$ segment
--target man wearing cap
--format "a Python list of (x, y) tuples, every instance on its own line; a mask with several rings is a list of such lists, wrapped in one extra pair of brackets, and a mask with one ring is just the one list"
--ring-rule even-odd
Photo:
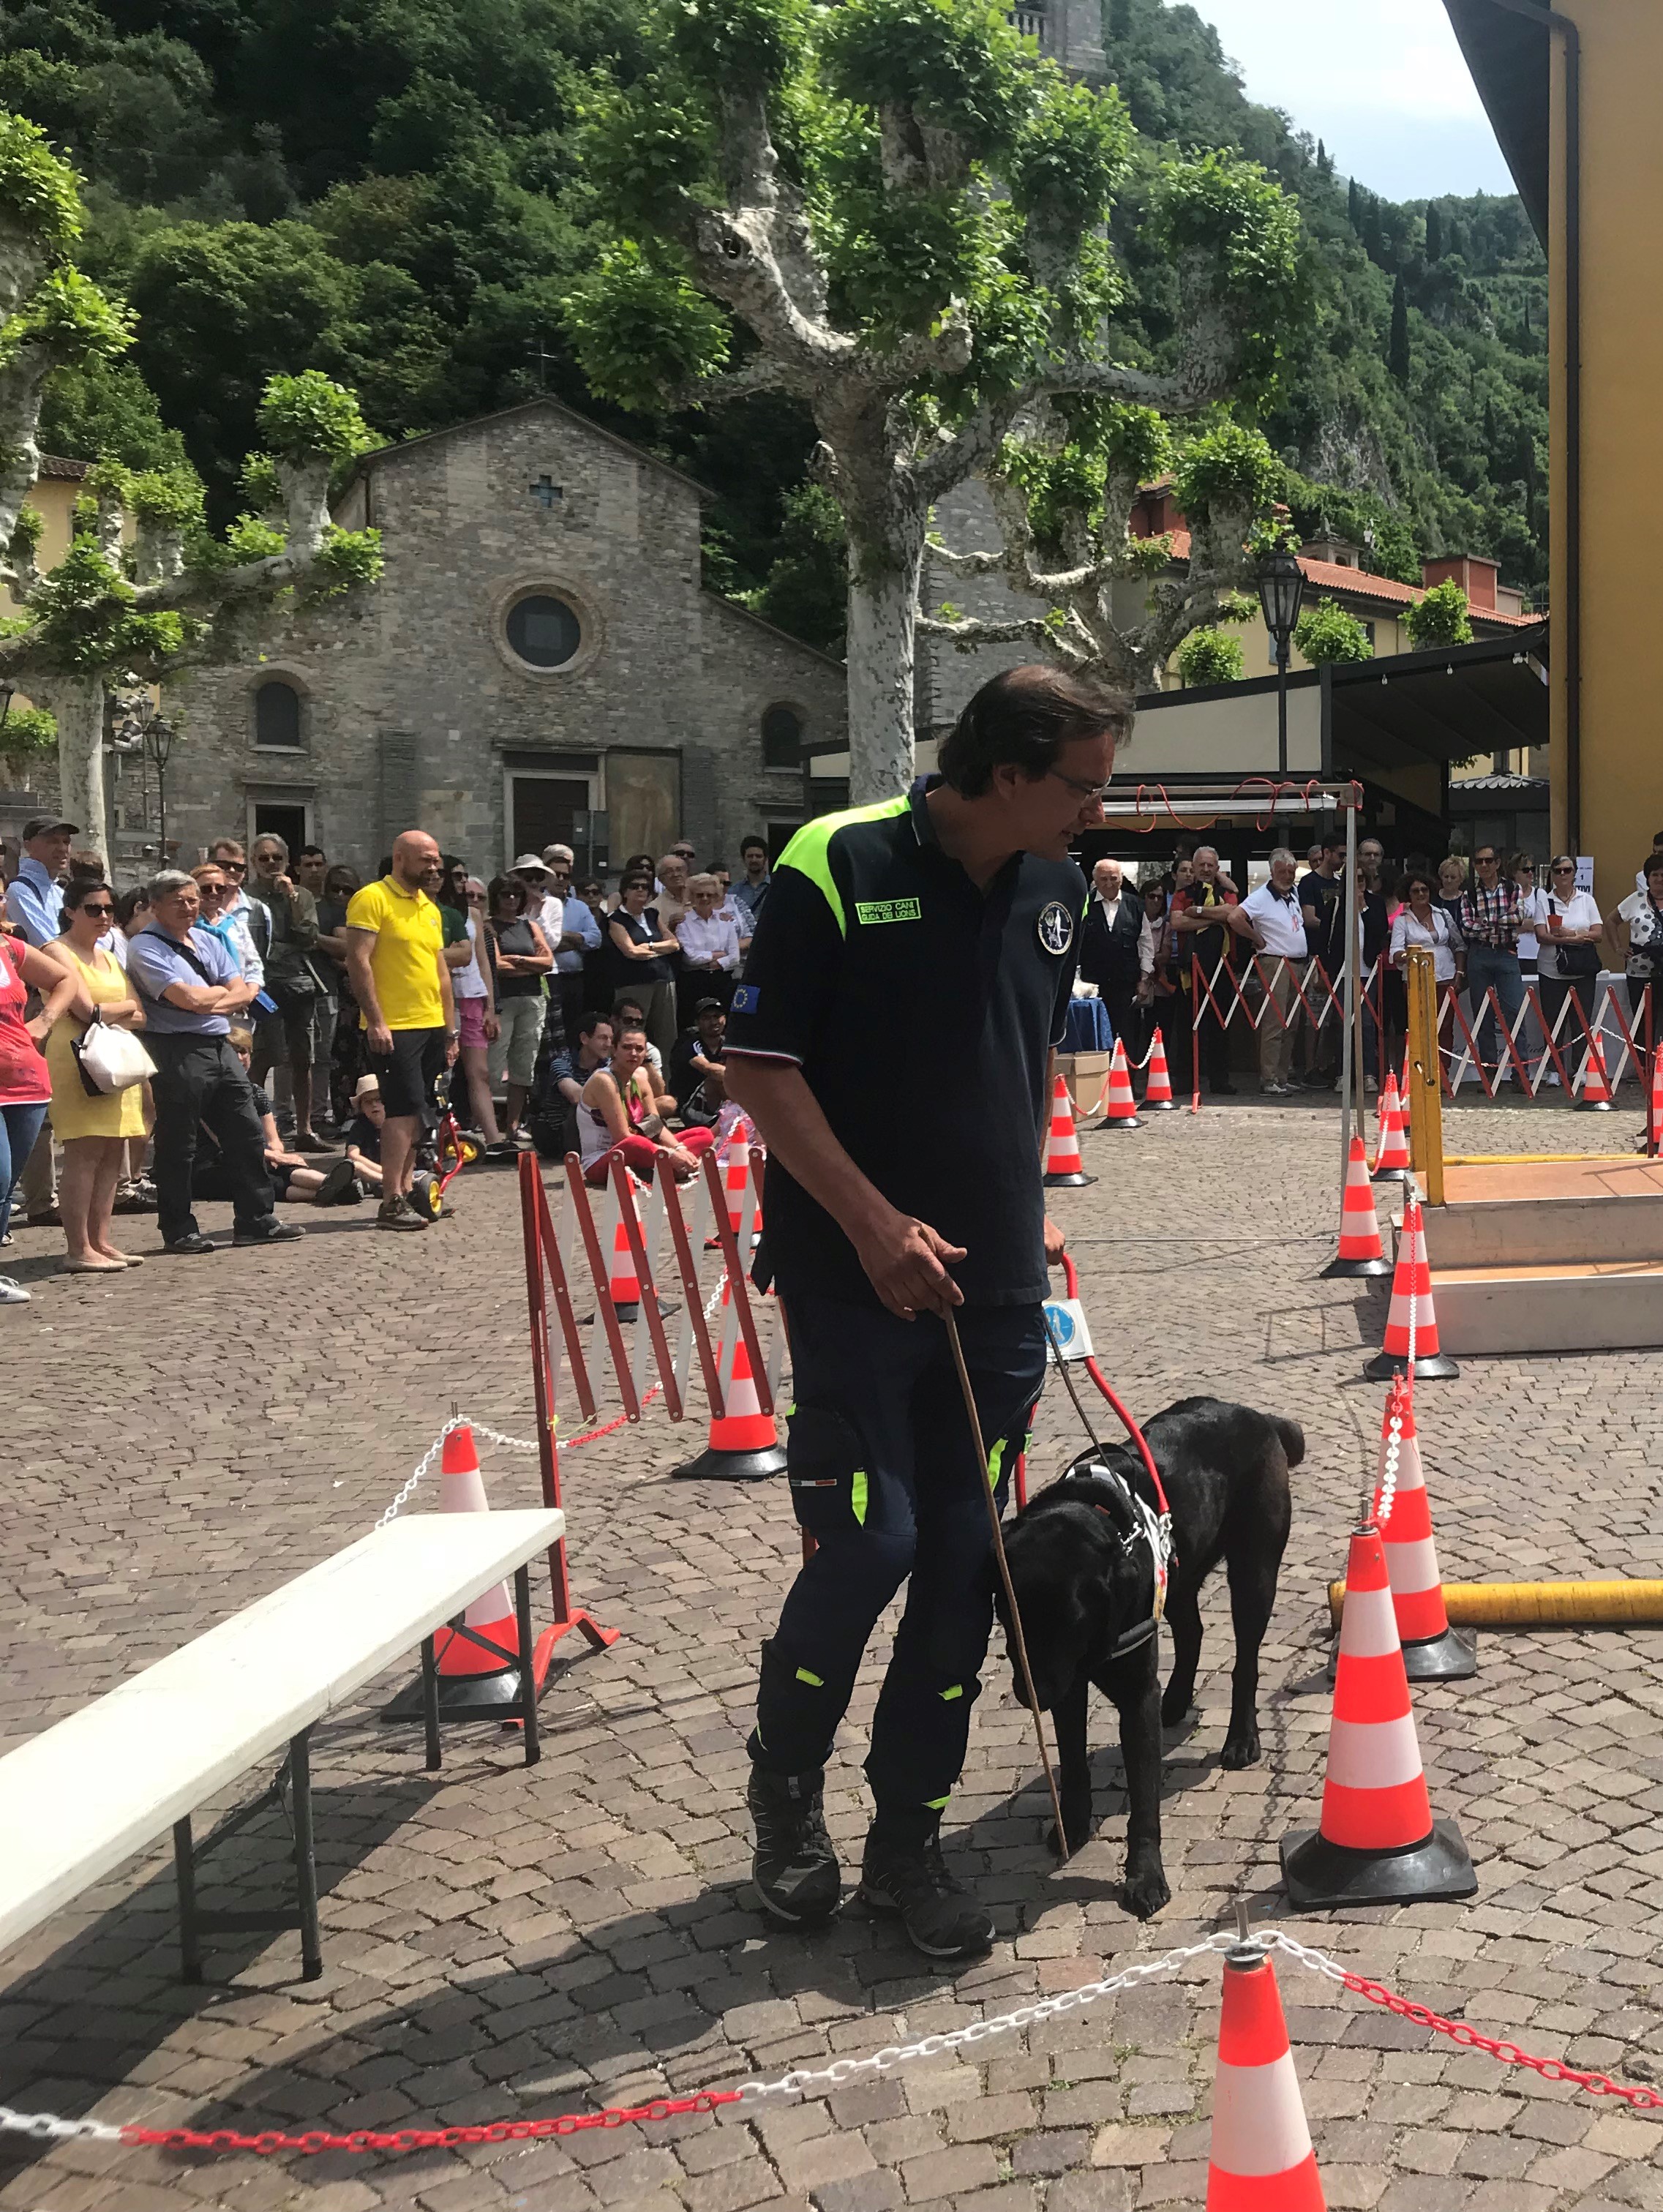
[[(50, 817), (34, 817), (23, 823), (19, 872), (4, 895), (8, 917), (30, 945), (39, 950), (58, 942), (64, 896), (61, 881), (67, 869), (72, 841), (80, 833), (79, 825)], [(53, 1144), (51, 1123), (44, 1123), (17, 1183), (17, 1197), (28, 1226), (58, 1226)]]
[[(756, 1122), (767, 1146), (765, 1249), (789, 1322), (794, 1388), (786, 1462), (794, 1511), (817, 1547), (798, 1573), (762, 1657), (748, 1796), (756, 1838), (752, 1875), (769, 1917), (799, 1927), (829, 1919), (841, 1905), (841, 1870), (822, 1818), (823, 1771), (872, 1628), (905, 1582), (907, 1604), (873, 1720), (865, 1769), (877, 1808), (864, 1852), (861, 1894), (876, 1911), (897, 1914), (916, 1948), (943, 1961), (979, 1958), (992, 1942), (992, 1918), (945, 1869), (938, 1827), (961, 1770), (993, 1613), (986, 1486), (1000, 1499), (1045, 1376), (1047, 1265), (1061, 1258), (1061, 1237), (1045, 1218), (1040, 1158), (1051, 1053), (1064, 1037), (1087, 890), (1069, 846), (1102, 819), (1102, 799), (1131, 707), (1055, 669), (1030, 665), (997, 675), (970, 700), (940, 749), (941, 770), (899, 799), (804, 824), (780, 857), (730, 1016), (723, 1066), (728, 1095)], [(955, 1314), (988, 1459), (979, 1465), (943, 1316)], [(931, 1098), (928, 1141), (896, 1141), (896, 1100)]]

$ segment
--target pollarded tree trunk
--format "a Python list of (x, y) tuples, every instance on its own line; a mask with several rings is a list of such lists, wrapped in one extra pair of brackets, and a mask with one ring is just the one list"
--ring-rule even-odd
[(850, 800), (854, 806), (877, 803), (907, 790), (914, 773), (914, 636), (922, 538), (914, 542), (876, 548), (852, 560), (847, 599), (847, 703), (850, 753)]
[(60, 808), (64, 818), (80, 824), (84, 844), (108, 856), (108, 829), (104, 752), (105, 690), (100, 677), (57, 674), (26, 678), (31, 695), (57, 719)]

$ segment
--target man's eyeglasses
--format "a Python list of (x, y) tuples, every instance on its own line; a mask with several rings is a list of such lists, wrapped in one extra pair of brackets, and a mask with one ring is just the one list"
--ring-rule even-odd
[(1104, 803), (1111, 793), (1112, 785), (1090, 783), (1069, 775), (1053, 767), (1046, 773), (1062, 781), (1083, 799), (1099, 804)]
[(1551, 872), (1556, 875), (1568, 873), (1574, 875), (1575, 872), (1574, 863), (1561, 866), (1556, 865)]
[(1497, 865), (1497, 856), (1493, 854), (1480, 854), (1475, 856), (1475, 865), (1478, 866), (1494, 866)]

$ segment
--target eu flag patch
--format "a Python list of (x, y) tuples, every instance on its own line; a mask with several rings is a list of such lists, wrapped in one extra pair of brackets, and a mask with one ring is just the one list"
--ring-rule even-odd
[(739, 1013), (755, 1013), (759, 1011), (760, 991), (757, 986), (751, 984), (741, 984), (734, 990), (731, 1004), (732, 1012)]

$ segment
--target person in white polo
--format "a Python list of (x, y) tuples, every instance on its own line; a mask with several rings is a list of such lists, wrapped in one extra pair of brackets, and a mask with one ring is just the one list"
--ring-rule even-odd
[(1291, 1095), (1293, 1087), (1289, 1080), (1294, 1037), (1294, 1015), (1299, 978), (1306, 964), (1307, 945), (1305, 927), (1295, 885), (1297, 864), (1294, 854), (1284, 847), (1271, 854), (1269, 880), (1242, 902), (1239, 912), (1262, 959), (1266, 1002), (1261, 1011), (1259, 1031), (1259, 1057), (1261, 1093), (1278, 1097)]

